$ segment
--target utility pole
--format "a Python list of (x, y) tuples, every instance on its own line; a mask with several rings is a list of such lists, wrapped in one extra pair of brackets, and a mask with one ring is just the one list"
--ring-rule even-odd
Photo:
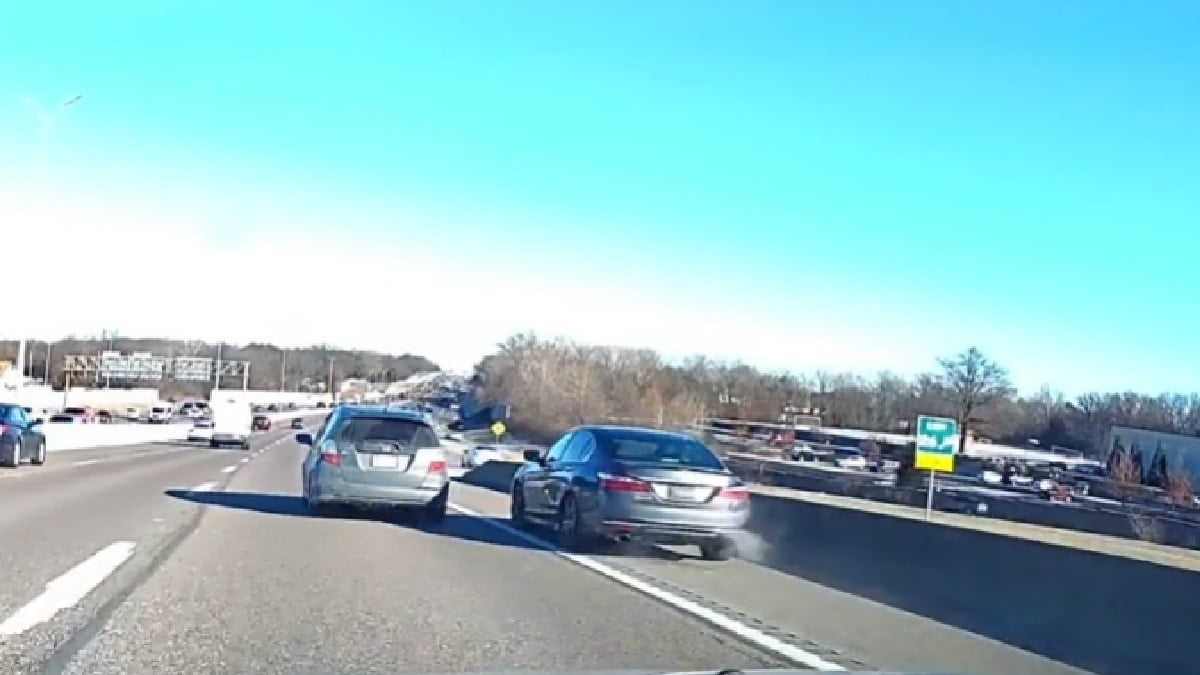
[(222, 369), (222, 343), (218, 341), (215, 366), (213, 390), (217, 392), (220, 388)]
[[(102, 341), (107, 341), (107, 351), (112, 351), (114, 346), (114, 339), (116, 336), (116, 330), (102, 329)], [(111, 388), (111, 374), (105, 374), (105, 389)]]
[(281, 360), (280, 383), (280, 392), (286, 392), (286, 377), (287, 355), (287, 350), (281, 350)]
[(25, 360), (25, 356), (27, 349), (27, 339), (21, 338), (18, 342), (18, 347), (16, 357), (15, 369), (18, 376), (17, 381), (18, 393), (23, 386), (25, 371), (26, 367)]
[(328, 391), (331, 397), (331, 400), (336, 400), (336, 395), (334, 391), (334, 368), (335, 358), (331, 356), (329, 361), (328, 384)]

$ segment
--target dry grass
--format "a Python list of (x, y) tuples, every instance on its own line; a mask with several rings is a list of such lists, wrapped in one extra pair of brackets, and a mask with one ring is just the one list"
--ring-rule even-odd
[(1191, 507), (1194, 503), (1194, 497), (1192, 481), (1189, 474), (1181, 472), (1177, 472), (1169, 476), (1167, 482), (1166, 490), (1168, 497), (1172, 504), (1182, 507)]
[(1127, 453), (1122, 452), (1115, 457), (1110, 472), (1110, 477), (1113, 482), (1113, 492), (1123, 499), (1128, 499), (1140, 490), (1142, 482), (1142, 476), (1139, 467)]

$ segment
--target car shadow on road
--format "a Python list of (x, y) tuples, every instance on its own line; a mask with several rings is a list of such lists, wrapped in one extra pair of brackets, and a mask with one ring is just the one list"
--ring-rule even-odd
[(151, 441), (145, 444), (148, 445), (161, 447), (184, 448), (208, 448), (207, 442), (179, 440), (167, 440), (165, 441)]
[(415, 515), (388, 511), (339, 508), (326, 515), (317, 516), (310, 514), (299, 496), (290, 494), (218, 491), (194, 491), (178, 489), (164, 491), (165, 496), (196, 504), (271, 515), (328, 520), (345, 520), (378, 522), (420, 531), (444, 537), (505, 547), (544, 551), (543, 547), (497, 527), (493, 521), (506, 522), (508, 520), (448, 512), (443, 521), (436, 524), (422, 523)]

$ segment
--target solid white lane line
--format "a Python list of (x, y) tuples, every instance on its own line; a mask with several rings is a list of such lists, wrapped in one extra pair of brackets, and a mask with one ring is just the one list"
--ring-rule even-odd
[(189, 492), (206, 492), (211, 491), (218, 486), (218, 482), (213, 481), (202, 483), (190, 489)]
[(15, 612), (0, 624), (0, 636), (12, 636), (21, 634), (33, 627), (49, 620), (62, 610), (72, 607), (78, 603), (131, 557), (136, 546), (135, 542), (119, 541), (109, 545), (47, 584), (43, 592), (33, 600)]
[(823, 671), (846, 671), (843, 667), (745, 624), (629, 575), (587, 556), (567, 552), (540, 538), (500, 521), (454, 503), (449, 503), (449, 509), (464, 515), (483, 518), (489, 524), (528, 543), (553, 553), (559, 557), (597, 573), (617, 583), (642, 593), (736, 636), (758, 647), (813, 669)]
[(223, 468), (221, 471), (226, 474), (232, 473), (238, 469), (238, 465), (231, 465)]

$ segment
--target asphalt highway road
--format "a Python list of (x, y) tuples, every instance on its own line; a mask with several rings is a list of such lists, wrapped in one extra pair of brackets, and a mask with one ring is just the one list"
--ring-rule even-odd
[(1072, 675), (1083, 672), (1049, 658), (769, 568), (752, 560), (771, 542), (743, 541), (749, 560), (709, 564), (684, 551), (633, 547), (590, 557), (565, 554), (507, 526), (507, 495), (456, 482), (451, 494), (455, 513), (438, 528), (422, 528), (402, 519), (377, 517), (311, 518), (298, 501), (300, 449), (285, 428), (257, 435), (250, 452), (170, 443), (54, 453), (47, 465), (0, 472), (0, 672), (88, 675), (193, 672), (220, 673), (452, 673), (470, 671), (643, 669), (706, 670), (804, 665), (829, 668)]
[(183, 444), (162, 444), (55, 453), (45, 467), (23, 466), (0, 476), (0, 673), (66, 672), (93, 675), (155, 673), (398, 673), (515, 669), (701, 669), (787, 666), (784, 659), (537, 547), (483, 517), (456, 514), (435, 530), (420, 529), (398, 518), (315, 519), (304, 515), (298, 500), (300, 447), (292, 442), (290, 429), (259, 434), (249, 452)]

